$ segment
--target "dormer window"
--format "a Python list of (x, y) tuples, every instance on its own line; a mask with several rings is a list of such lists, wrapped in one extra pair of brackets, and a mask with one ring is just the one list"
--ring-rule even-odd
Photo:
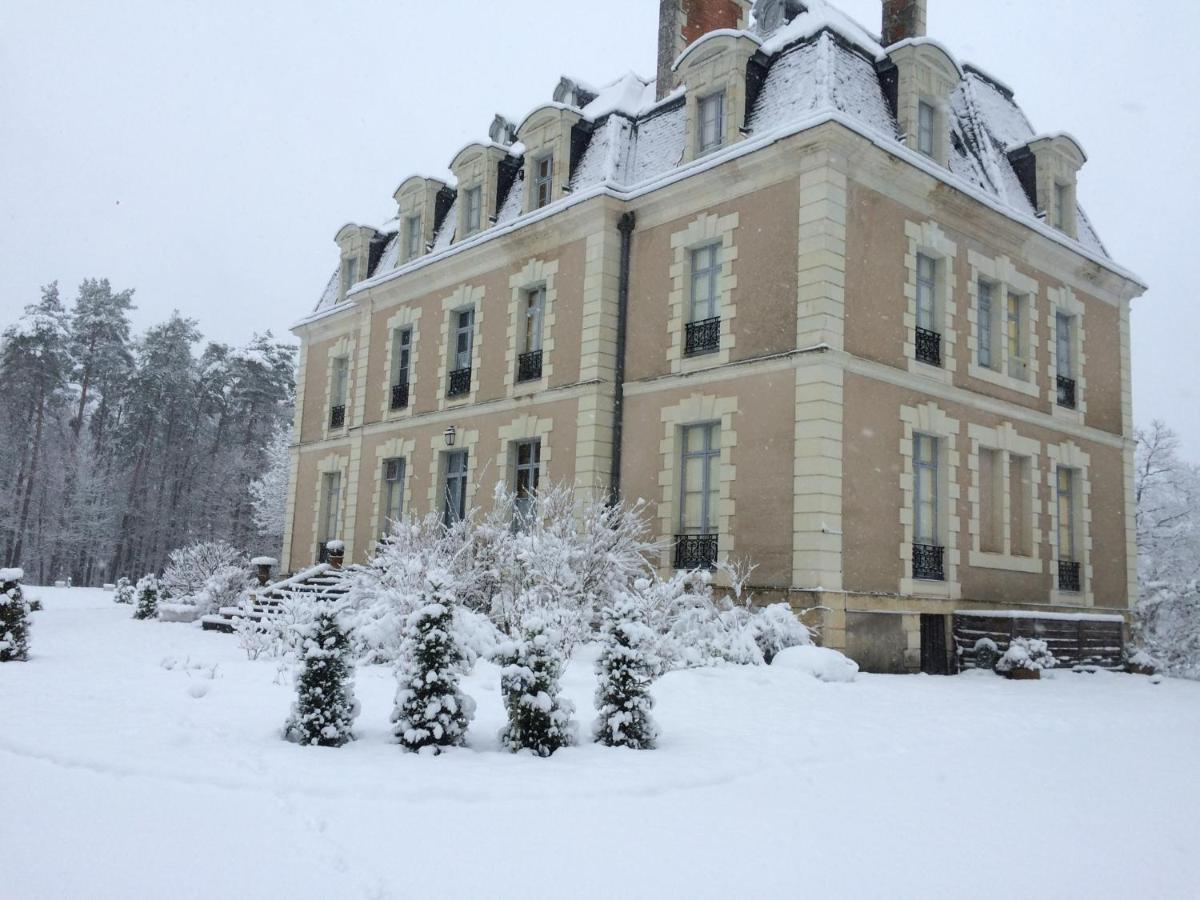
[(343, 288), (343, 296), (349, 293), (350, 289), (358, 282), (358, 257), (350, 257), (343, 260), (342, 272)]
[(524, 146), (522, 169), (524, 188), (521, 211), (529, 214), (561, 199), (569, 188), (577, 127), (583, 120), (577, 111), (556, 104), (540, 106), (529, 113), (522, 121), (517, 130), (517, 138)]
[(552, 154), (545, 154), (534, 161), (534, 208), (539, 209), (548, 205), (553, 200), (553, 175), (554, 167)]
[(701, 98), (698, 103), (699, 114), (698, 119), (697, 156), (701, 156), (719, 149), (724, 142), (725, 122), (725, 92), (721, 91)]
[(918, 137), (917, 148), (919, 152), (930, 158), (935, 158), (936, 150), (936, 144), (935, 140), (937, 115), (934, 106), (929, 102), (922, 100), (918, 106)]
[(413, 176), (404, 181), (393, 195), (397, 205), (397, 218), (401, 225), (399, 258), (402, 263), (413, 262), (428, 252), (436, 230), (440, 225), (451, 202), (452, 194), (442, 180)]
[(466, 237), (470, 237), (480, 231), (482, 227), (482, 189), (480, 185), (467, 189), (465, 196), (465, 219)]
[(1014, 169), (1038, 215), (1050, 226), (1071, 237), (1078, 237), (1078, 225), (1076, 207), (1076, 194), (1079, 171), (1088, 159), (1077, 141), (1065, 133), (1035, 138), (1027, 144), (1011, 149), (1008, 155)]
[(1052, 225), (1060, 231), (1067, 231), (1069, 224), (1068, 209), (1070, 190), (1070, 186), (1060, 182), (1055, 182), (1053, 190), (1054, 195)]
[(962, 68), (938, 43), (922, 37), (904, 40), (889, 48), (887, 60), (881, 71), (885, 88), (905, 137), (905, 145), (941, 166), (948, 166), (951, 153), (951, 138), (948, 113), (952, 96), (962, 79)]
[(421, 215), (408, 216), (405, 226), (405, 233), (404, 237), (406, 250), (405, 261), (412, 261), (420, 257), (423, 250), (423, 232)]

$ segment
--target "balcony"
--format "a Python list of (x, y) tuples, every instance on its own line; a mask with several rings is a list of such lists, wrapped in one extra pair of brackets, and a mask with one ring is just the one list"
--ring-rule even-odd
[(917, 361), (933, 366), (942, 367), (942, 337), (939, 333), (922, 328), (916, 327), (916, 345), (915, 356)]
[(686, 324), (684, 355), (689, 357), (719, 352), (720, 344), (720, 331), (721, 317), (715, 317)]
[(405, 381), (391, 386), (390, 409), (394, 411), (403, 409), (408, 407), (409, 403), (409, 385)]
[(1058, 564), (1059, 571), (1058, 578), (1058, 591), (1069, 593), (1081, 593), (1081, 563), (1072, 561), (1060, 560)]
[(518, 361), (518, 367), (517, 378), (518, 382), (536, 381), (542, 377), (543, 367), (543, 351), (538, 350), (520, 354)]
[(674, 568), (678, 570), (715, 569), (718, 552), (718, 534), (713, 534), (675, 535), (675, 545)]
[(335, 429), (339, 429), (345, 427), (346, 406), (344, 404), (332, 406), (330, 412), (330, 428)]
[(915, 543), (913, 549), (912, 571), (914, 580), (933, 581), (945, 581), (945, 547)]
[(448, 397), (458, 397), (467, 395), (471, 392), (472, 370), (471, 366), (449, 372), (449, 380), (447, 394)]
[(1077, 409), (1077, 385), (1075, 380), (1071, 378), (1060, 375), (1057, 378), (1057, 405), (1064, 408), (1071, 409)]

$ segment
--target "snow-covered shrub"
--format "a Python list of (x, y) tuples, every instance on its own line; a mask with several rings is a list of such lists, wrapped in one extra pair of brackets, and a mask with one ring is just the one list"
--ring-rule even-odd
[(1179, 585), (1171, 585), (1159, 582), (1147, 585), (1138, 606), (1135, 622), (1136, 639), (1161, 665), (1163, 671), (1176, 676), (1200, 680), (1200, 583), (1195, 582)]
[(213, 613), (222, 608), (236, 606), (245, 598), (251, 583), (245, 568), (237, 566), (226, 566), (213, 573), (199, 592), (190, 599), (204, 614)]
[(135, 589), (133, 585), (127, 577), (122, 577), (117, 580), (114, 598), (115, 603), (130, 605), (133, 604), (135, 597)]
[(656, 634), (646, 625), (643, 606), (637, 597), (626, 596), (605, 610), (605, 637), (602, 651), (596, 665), (599, 683), (596, 693), (596, 705), (599, 714), (592, 728), (595, 740), (608, 746), (620, 746), (635, 749), (653, 749), (659, 733), (652, 715), (654, 703), (650, 688), (661, 666), (656, 654)]
[(994, 670), (1001, 656), (999, 648), (995, 641), (986, 637), (981, 637), (974, 643), (974, 661), (977, 669)]
[(501, 743), (512, 752), (528, 751), (540, 757), (548, 757), (560, 748), (574, 744), (576, 740), (576, 727), (572, 717), (574, 705), (560, 694), (558, 681), (561, 674), (560, 638), (547, 628), (542, 620), (532, 616), (523, 625), (521, 638), (502, 645), (497, 652), (496, 661), (501, 667), (501, 688), (509, 722), (500, 734)]
[(803, 672), (823, 682), (838, 683), (855, 682), (859, 672), (859, 665), (841, 653), (832, 649), (809, 644), (793, 646), (783, 650), (775, 656), (771, 663), (773, 667)]
[(177, 549), (170, 554), (161, 582), (163, 590), (176, 602), (186, 602), (186, 598), (193, 597), (202, 591), (212, 577), (231, 568), (246, 570), (245, 560), (241, 553), (224, 541), (198, 543)]
[(788, 603), (781, 602), (756, 609), (751, 620), (756, 642), (761, 652), (765, 663), (770, 664), (778, 653), (789, 648), (812, 644), (812, 634), (808, 627), (801, 622)]
[(134, 618), (141, 620), (152, 619), (156, 617), (159, 597), (159, 588), (157, 576), (150, 574), (140, 579), (134, 588), (135, 598), (135, 605)]
[(317, 613), (315, 620), (303, 636), (303, 667), (297, 679), (297, 699), (284, 731), (286, 739), (300, 744), (330, 747), (339, 747), (353, 739), (352, 725), (360, 709), (353, 690), (354, 665), (348, 634), (339, 619), (339, 611), (333, 604), (325, 603)]
[(399, 684), (392, 716), (393, 732), (400, 743), (409, 751), (439, 753), (443, 748), (462, 745), (475, 709), (475, 702), (460, 691), (459, 682), (465, 663), (465, 656), (455, 637), (453, 597), (439, 587), (439, 573), (432, 573), (427, 594), (428, 602), (410, 614), (397, 675)]
[(22, 569), (6, 568), (0, 570), (0, 662), (23, 661), (28, 660), (30, 621), (29, 623), (30, 608), (24, 597), (20, 582), (24, 575)]
[(1009, 647), (996, 665), (996, 671), (1005, 674), (1019, 668), (1037, 672), (1054, 668), (1057, 663), (1046, 641), (1039, 639), (1017, 637), (1012, 640)]

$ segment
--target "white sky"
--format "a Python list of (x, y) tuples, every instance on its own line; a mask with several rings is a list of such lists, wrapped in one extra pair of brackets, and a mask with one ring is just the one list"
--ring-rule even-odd
[[(109, 277), (117, 288), (136, 287), (140, 329), (178, 309), (199, 320), (206, 336), (235, 343), (268, 327), (280, 335), (315, 303), (335, 263), (334, 233), (347, 221), (377, 224), (394, 214), (391, 192), (410, 173), (441, 175), (457, 148), (485, 134), (494, 112), (517, 118), (547, 99), (562, 73), (600, 84), (630, 69), (653, 75), (658, 0), (459, 0), (314, 3), (302, 0), (115, 0), (103, 3), (60, 0), (4, 0), (0, 7), (0, 324), (11, 322), (46, 282), (57, 279), (68, 297), (84, 277)], [(930, 35), (1011, 85), (1038, 131), (1071, 131), (1091, 157), (1081, 176), (1080, 198), (1115, 258), (1150, 282), (1151, 291), (1134, 306), (1136, 419), (1164, 418), (1184, 436), (1189, 455), (1200, 461), (1200, 388), (1194, 374), (1200, 307), (1191, 295), (1200, 177), (1193, 157), (1200, 140), (1199, 65), (1193, 44), (1200, 27), (1200, 5), (1193, 0), (970, 0), (930, 0)], [(880, 0), (840, 0), (841, 8), (878, 31)]]

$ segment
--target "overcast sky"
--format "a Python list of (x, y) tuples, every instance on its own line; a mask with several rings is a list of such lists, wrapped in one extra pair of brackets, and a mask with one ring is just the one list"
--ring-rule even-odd
[[(0, 5), (0, 324), (11, 322), (42, 284), (56, 279), (69, 296), (84, 277), (109, 277), (117, 288), (137, 288), (136, 326), (143, 328), (179, 308), (215, 339), (242, 343), (253, 330), (282, 333), (314, 304), (336, 262), (333, 236), (345, 221), (379, 224), (394, 214), (393, 191), (409, 174), (443, 175), (455, 150), (485, 134), (495, 112), (518, 118), (549, 96), (561, 73), (599, 84), (629, 70), (654, 74), (658, 0), (413, 0), (314, 2), (303, 0), (112, 0), (103, 3), (56, 0), (4, 0)], [(1200, 70), (1193, 44), (1200, 27), (1200, 5), (1193, 0), (988, 0), (930, 0), (930, 34), (1011, 86), (1038, 131), (1071, 131), (1091, 157), (1081, 176), (1080, 198), (1114, 257), (1152, 284), (1134, 312), (1135, 401), (1139, 424), (1161, 416), (1185, 437), (1189, 455), (1200, 461), (1200, 389), (1196, 375), (1200, 311), (1194, 276), (1200, 123), (1195, 92)], [(878, 32), (880, 0), (841, 0), (841, 8)]]

